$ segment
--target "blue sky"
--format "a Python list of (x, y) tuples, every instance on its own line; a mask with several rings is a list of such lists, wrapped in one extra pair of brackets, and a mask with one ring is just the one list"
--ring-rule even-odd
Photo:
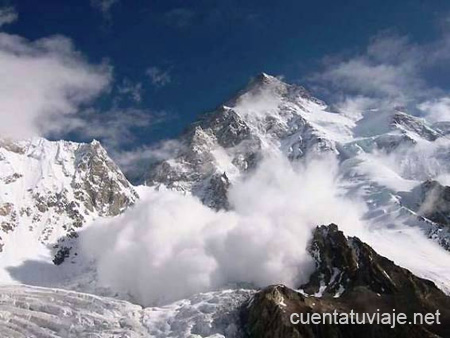
[[(441, 97), (450, 85), (447, 81), (447, 16), (450, 12), (450, 2), (437, 0), (383, 1), (301, 1), (297, 0), (269, 1), (225, 1), (203, 0), (188, 1), (100, 0), (0, 0), (0, 7), (15, 12), (15, 19), (2, 24), (2, 13), (0, 9), (0, 30), (8, 36), (17, 35), (25, 39), (20, 43), (36, 49), (34, 41), (59, 35), (71, 40), (70, 57), (81, 58), (80, 67), (101, 67), (109, 74), (103, 89), (93, 86), (95, 94), (74, 105), (73, 110), (90, 110), (78, 115), (83, 120), (93, 119), (98, 125), (105, 121), (117, 121), (108, 133), (83, 132), (82, 128), (66, 129), (62, 136), (78, 140), (101, 139), (116, 152), (150, 145), (163, 139), (174, 137), (201, 113), (213, 109), (239, 89), (253, 76), (260, 72), (283, 76), (288, 82), (299, 83), (311, 88), (315, 94), (330, 101), (345, 101), (337, 93), (349, 92), (354, 97), (377, 98), (389, 96), (398, 89), (403, 101), (410, 104), (409, 98), (425, 91), (424, 100)], [(361, 92), (361, 86), (352, 84), (370, 82), (375, 71), (380, 80)], [(431, 64), (420, 60), (436, 50), (441, 51)], [(117, 140), (113, 141), (112, 130), (119, 127), (125, 129), (117, 133)], [(45, 136), (60, 137), (62, 132)], [(391, 79), (392, 70), (399, 76)], [(359, 77), (354, 79), (354, 66)]]

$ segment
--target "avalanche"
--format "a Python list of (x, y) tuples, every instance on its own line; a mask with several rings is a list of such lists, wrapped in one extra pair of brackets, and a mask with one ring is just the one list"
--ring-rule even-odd
[[(285, 219), (273, 217), (272, 211), (283, 214), (284, 206), (304, 208), (308, 199), (315, 202), (313, 208), (326, 212), (337, 207), (344, 217), (352, 209), (359, 220), (340, 224), (346, 235), (359, 237), (383, 255), (421, 277), (433, 280), (445, 293), (450, 291), (450, 252), (450, 232), (448, 226), (432, 220), (421, 213), (421, 207), (410, 202), (422, 200), (420, 186), (429, 179), (448, 185), (450, 174), (450, 143), (447, 124), (415, 117), (400, 109), (374, 109), (359, 112), (335, 111), (301, 87), (287, 84), (272, 76), (260, 74), (235, 96), (188, 128), (174, 144), (181, 145), (175, 155), (151, 166), (141, 186), (133, 187), (98, 142), (83, 144), (65, 141), (52, 142), (41, 138), (20, 141), (0, 140), (0, 280), (2, 284), (27, 284), (95, 293), (138, 302), (134, 292), (99, 283), (99, 262), (89, 260), (78, 242), (81, 228), (89, 230), (100, 223), (104, 223), (105, 237), (100, 236), (94, 249), (102, 254), (103, 240), (114, 233), (107, 231), (107, 225), (127, 229), (127, 223), (116, 225), (130, 215), (146, 208), (146, 197), (132, 210), (127, 210), (139, 200), (138, 196), (173, 190), (180, 193), (177, 198), (195, 198), (211, 209), (212, 220), (238, 212), (245, 216), (261, 216), (262, 222), (273, 222), (281, 231), (270, 233), (274, 239), (287, 228)], [(53, 325), (53, 331), (63, 336), (88, 324), (94, 334), (104, 326), (110, 332), (159, 337), (199, 335), (206, 337), (234, 337), (235, 321), (233, 310), (241, 300), (253, 291), (214, 291), (185, 298), (163, 307), (147, 309), (121, 301), (68, 291), (22, 286), (4, 286), (1, 291), (0, 322), (5, 332), (16, 332), (22, 323), (29, 330), (39, 332)], [(245, 190), (267, 158), (279, 157), (290, 160), (293, 166), (305, 166), (329, 156), (333, 158), (337, 168), (324, 167), (334, 185), (317, 196), (333, 196), (352, 202), (350, 207), (329, 206), (335, 199), (317, 200), (308, 184), (317, 185), (314, 174), (302, 185), (284, 181), (275, 188), (269, 183), (253, 194), (251, 189)], [(200, 246), (210, 257), (212, 248), (221, 251), (201, 236), (188, 236), (174, 246), (174, 253), (183, 245), (190, 247), (193, 239), (205, 246)], [(173, 213), (172, 224), (182, 227), (189, 215)], [(22, 320), (32, 308), (39, 312), (26, 323)], [(145, 261), (145, 256), (133, 256), (133, 251), (124, 251), (125, 256)], [(279, 245), (277, 255), (283, 256), (289, 249)], [(285, 187), (294, 187), (294, 193), (283, 194)], [(261, 203), (267, 196), (273, 196), (273, 203)], [(241, 262), (243, 266), (250, 261), (235, 259), (235, 267)], [(265, 182), (280, 183), (270, 175)], [(323, 220), (308, 219), (308, 227), (315, 223)], [(184, 277), (175, 274), (174, 282)], [(216, 229), (209, 223), (204, 229)], [(305, 225), (303, 217), (297, 224)], [(266, 280), (263, 272), (259, 280)], [(280, 256), (268, 255), (273, 260)], [(192, 293), (206, 290), (193, 289)], [(213, 323), (222, 322), (220, 328)], [(174, 290), (167, 288), (168, 295)]]

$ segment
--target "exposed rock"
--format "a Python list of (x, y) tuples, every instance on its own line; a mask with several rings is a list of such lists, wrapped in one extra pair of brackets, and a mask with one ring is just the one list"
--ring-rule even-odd
[(203, 193), (203, 197), (202, 202), (209, 207), (218, 210), (222, 209), (227, 210), (230, 208), (227, 197), (227, 192), (230, 185), (230, 182), (225, 172), (221, 175), (215, 174), (209, 179), (209, 184), (206, 188), (207, 190)]
[(429, 141), (434, 141), (440, 136), (442, 136), (442, 134), (435, 130), (430, 126), (429, 126), (421, 119), (413, 116), (401, 111), (396, 111), (392, 118), (391, 125), (403, 131), (407, 131), (412, 132)]
[(10, 214), (13, 209), (13, 204), (11, 203), (5, 203), (1, 205), (0, 206), (0, 216), (6, 216)]
[[(138, 196), (134, 189), (97, 141), (87, 144), (62, 141), (53, 142), (38, 138), (26, 141), (10, 141), (0, 140), (0, 189), (2, 194), (0, 208), (0, 230), (4, 235), (0, 244), (4, 244), (8, 238), (7, 234), (22, 226), (32, 232), (37, 232), (36, 236), (43, 245), (52, 245), (57, 242), (64, 243), (64, 247), (71, 247), (70, 242), (75, 238), (74, 233), (87, 222), (102, 216), (116, 216), (136, 201)], [(56, 252), (55, 260), (59, 262), (68, 255), (64, 252)]]
[(71, 248), (67, 247), (63, 247), (59, 249), (55, 255), (53, 262), (55, 265), (59, 265), (63, 263), (65, 260), (65, 259), (69, 257), (70, 255)]
[[(265, 151), (269, 148), (281, 150), (291, 159), (298, 159), (309, 154), (328, 152), (337, 152), (334, 141), (329, 139), (315, 126), (307, 121), (302, 115), (310, 113), (314, 109), (323, 110), (327, 107), (323, 102), (311, 96), (303, 87), (287, 84), (274, 77), (264, 74), (260, 74), (232, 99), (212, 112), (206, 114), (197, 122), (191, 125), (179, 139), (181, 147), (177, 155), (172, 158), (153, 165), (147, 177), (146, 184), (153, 186), (161, 185), (198, 196), (206, 205), (216, 209), (223, 209), (229, 206), (226, 193), (236, 177), (256, 167), (262, 158)], [(227, 184), (221, 184), (219, 179), (225, 173)]]
[[(309, 250), (316, 260), (316, 269), (308, 284), (299, 287), (304, 291), (298, 292), (281, 285), (270, 286), (256, 294), (247, 304), (243, 311), (243, 315), (249, 337), (285, 338), (294, 337), (298, 338), (371, 337), (450, 337), (450, 299), (430, 281), (416, 277), (409, 271), (396, 265), (391, 261), (379, 255), (369, 246), (356, 238), (346, 238), (336, 225), (317, 227)], [(406, 313), (408, 320), (412, 320), (414, 313), (433, 313), (440, 312), (440, 325), (397, 325), (393, 329), (389, 325), (377, 324), (352, 325), (332, 324), (292, 324), (289, 317), (293, 313), (331, 313), (335, 310), (340, 313), (348, 313), (352, 310), (356, 313), (392, 313), (394, 309), (398, 313)]]
[(400, 193), (402, 204), (416, 212), (419, 217), (431, 223), (429, 231), (428, 230), (429, 237), (435, 239), (441, 246), (450, 251), (450, 187), (441, 185), (439, 182), (431, 180), (427, 180), (413, 189), (409, 192), (404, 192)]
[(438, 181), (427, 180), (412, 191), (412, 198), (416, 197), (415, 200), (410, 200), (409, 205), (420, 214), (419, 215), (427, 218), (437, 223), (448, 226), (450, 225), (450, 187), (441, 185)]
[(95, 141), (90, 144), (85, 144), (81, 145), (75, 161), (76, 170), (71, 184), (74, 189), (77, 198), (85, 203), (86, 208), (90, 210), (96, 210), (102, 216), (115, 216), (122, 212), (138, 198), (137, 194), (115, 163), (111, 160), (99, 142)]

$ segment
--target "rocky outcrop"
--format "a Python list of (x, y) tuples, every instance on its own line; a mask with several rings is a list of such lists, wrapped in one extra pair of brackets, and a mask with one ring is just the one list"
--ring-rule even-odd
[[(292, 160), (301, 158), (307, 155), (331, 151), (337, 153), (335, 143), (302, 116), (314, 110), (323, 110), (327, 107), (323, 102), (311, 96), (303, 87), (287, 84), (274, 77), (261, 73), (233, 98), (212, 112), (205, 114), (179, 138), (180, 150), (174, 157), (153, 165), (146, 179), (146, 184), (152, 186), (164, 185), (169, 188), (193, 194), (201, 199), (204, 204), (215, 209), (226, 209), (229, 205), (226, 194), (228, 188), (238, 176), (254, 168), (261, 160), (265, 152), (282, 151)], [(225, 176), (227, 182), (220, 183)]]
[(447, 226), (450, 226), (450, 187), (441, 185), (438, 181), (428, 180), (416, 187), (411, 193), (413, 200), (409, 202), (412, 208), (417, 211), (419, 215), (427, 218), (434, 222)]
[(98, 217), (118, 215), (137, 200), (138, 195), (120, 170), (109, 157), (98, 141), (84, 144), (65, 141), (54, 142), (39, 138), (24, 141), (0, 140), (0, 147), (0, 213), (0, 247), (6, 250), (9, 234), (21, 227), (21, 231), (32, 233), (33, 238), (37, 238), (41, 245), (53, 247), (55, 254), (55, 263), (59, 264), (68, 256), (73, 245), (72, 243), (77, 237), (77, 232), (84, 224)]
[(450, 187), (441, 185), (439, 182), (432, 180), (427, 180), (416, 187), (409, 192), (403, 192), (399, 193), (403, 205), (415, 212), (420, 219), (428, 223), (429, 228), (427, 232), (430, 238), (434, 239), (443, 247), (448, 250), (450, 250)]
[(398, 129), (403, 132), (410, 132), (415, 134), (426, 140), (430, 141), (434, 141), (443, 134), (434, 129), (426, 124), (423, 119), (418, 118), (401, 111), (396, 111), (392, 118), (391, 123), (393, 127)]
[(96, 210), (100, 216), (115, 216), (121, 213), (129, 206), (134, 203), (138, 196), (131, 185), (115, 163), (110, 159), (105, 150), (98, 141), (94, 141), (90, 144), (85, 144), (81, 145), (76, 155), (75, 166), (75, 172), (71, 184), (75, 191), (75, 197), (84, 203), (86, 208), (91, 211)]
[[(372, 248), (355, 237), (349, 239), (333, 225), (317, 227), (309, 249), (316, 262), (316, 269), (308, 283), (299, 287), (301, 291), (295, 291), (282, 285), (271, 286), (257, 293), (244, 307), (243, 316), (248, 337), (286, 338), (293, 337), (299, 338), (376, 337), (450, 337), (450, 299), (430, 281), (417, 277), (407, 270), (396, 265), (391, 261), (375, 252)], [(293, 313), (331, 313), (335, 310), (339, 313), (350, 313), (353, 309), (354, 313), (393, 313), (395, 308), (396, 313), (405, 313), (409, 321), (414, 317), (414, 313), (433, 313), (440, 312), (440, 325), (396, 325), (393, 329), (388, 325), (379, 324), (349, 325), (326, 323), (328, 324), (292, 324), (289, 317)]]

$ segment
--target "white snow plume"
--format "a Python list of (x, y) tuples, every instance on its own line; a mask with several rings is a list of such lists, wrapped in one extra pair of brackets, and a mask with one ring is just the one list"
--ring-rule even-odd
[(87, 229), (81, 236), (83, 250), (96, 261), (100, 282), (122, 292), (127, 292), (143, 305), (161, 304), (186, 297), (197, 292), (217, 289), (228, 284), (247, 283), (259, 288), (274, 283), (282, 283), (294, 287), (307, 281), (314, 267), (313, 262), (306, 249), (313, 228), (317, 225), (333, 222), (358, 226), (363, 209), (359, 204), (340, 196), (338, 166), (335, 159), (313, 160), (307, 165), (293, 164), (284, 159), (271, 157), (265, 160), (255, 172), (234, 185), (229, 195), (233, 210), (228, 212), (216, 212), (206, 207), (196, 198), (171, 191), (157, 191), (150, 189), (140, 202), (120, 217), (101, 221)]

